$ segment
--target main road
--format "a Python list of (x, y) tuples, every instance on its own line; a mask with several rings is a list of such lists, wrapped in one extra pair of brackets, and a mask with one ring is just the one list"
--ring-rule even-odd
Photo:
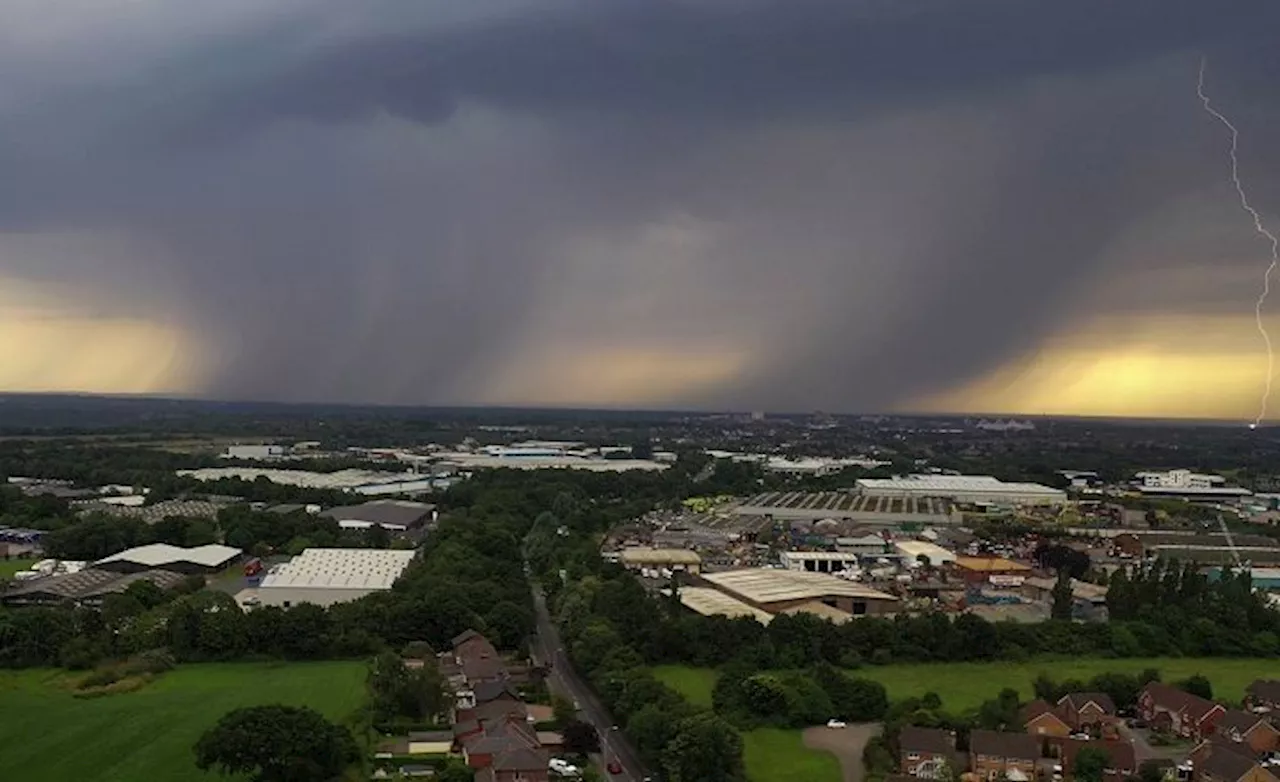
[(595, 727), (600, 737), (602, 753), (606, 762), (617, 761), (621, 768), (621, 773), (611, 775), (605, 772), (607, 778), (629, 782), (643, 782), (651, 777), (628, 740), (615, 726), (612, 717), (589, 686), (574, 670), (565, 651), (558, 631), (551, 619), (542, 590), (535, 583), (533, 590), (536, 614), (536, 633), (531, 647), (535, 663), (549, 666), (548, 686), (553, 692), (571, 700), (588, 723)]

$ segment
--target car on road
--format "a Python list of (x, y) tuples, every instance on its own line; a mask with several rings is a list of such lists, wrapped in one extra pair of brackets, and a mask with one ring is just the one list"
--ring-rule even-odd
[(848, 727), (844, 721), (833, 719), (827, 722), (826, 727), (834, 729), (842, 729)]
[(621, 774), (623, 770), (621, 765), (617, 759), (608, 762), (606, 768), (609, 773), (614, 775)]

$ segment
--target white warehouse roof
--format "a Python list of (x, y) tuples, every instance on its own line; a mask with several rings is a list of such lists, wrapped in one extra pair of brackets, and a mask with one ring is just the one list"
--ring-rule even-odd
[(997, 496), (1016, 498), (1065, 500), (1065, 492), (1051, 487), (1029, 482), (1005, 482), (991, 476), (978, 476), (928, 475), (917, 474), (909, 476), (884, 479), (863, 478), (856, 481), (857, 488), (871, 494), (896, 493), (955, 498)]
[(97, 561), (96, 565), (110, 564), (116, 562), (131, 562), (151, 568), (163, 569), (165, 566), (185, 562), (213, 568), (223, 565), (241, 554), (241, 549), (215, 544), (186, 548), (161, 543), (157, 543), (129, 549)]
[(842, 597), (896, 601), (893, 596), (866, 586), (830, 575), (798, 571), (761, 568), (749, 568), (702, 575), (704, 579), (727, 592), (755, 603), (762, 604), (806, 598)]
[(340, 549), (310, 548), (288, 562), (273, 567), (262, 580), (260, 588), (265, 589), (276, 587), (388, 590), (414, 557), (415, 552), (411, 550), (379, 549)]
[(684, 606), (703, 616), (722, 615), (732, 618), (743, 617), (750, 617), (766, 625), (772, 621), (772, 615), (734, 598), (718, 590), (704, 587), (686, 587), (679, 588), (679, 599)]

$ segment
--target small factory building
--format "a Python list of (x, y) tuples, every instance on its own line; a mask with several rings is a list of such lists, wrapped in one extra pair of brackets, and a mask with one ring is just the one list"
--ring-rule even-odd
[(893, 596), (858, 583), (826, 574), (777, 569), (759, 568), (702, 574), (701, 580), (737, 600), (772, 614), (816, 602), (854, 616), (892, 613), (897, 609), (898, 601)]
[(698, 553), (687, 549), (632, 547), (623, 550), (619, 556), (619, 562), (628, 570), (637, 570), (649, 568), (664, 568), (696, 574), (700, 572), (702, 561)]
[(241, 549), (222, 545), (214, 544), (188, 548), (159, 543), (128, 549), (93, 563), (92, 568), (120, 573), (132, 573), (153, 570), (160, 570), (189, 575), (207, 575), (220, 572), (235, 563), (243, 553)]
[(799, 571), (825, 573), (833, 573), (859, 569), (859, 556), (854, 553), (819, 551), (787, 551), (780, 554), (781, 563), (785, 569), (792, 571)]
[(379, 526), (390, 531), (405, 531), (419, 527), (436, 518), (436, 506), (432, 504), (405, 500), (384, 499), (371, 501), (355, 505), (336, 507), (319, 513), (320, 518), (335, 519), (343, 529), (361, 529)]
[(894, 546), (904, 565), (908, 567), (913, 567), (917, 564), (924, 564), (921, 558), (926, 558), (928, 566), (937, 567), (955, 563), (957, 558), (953, 552), (934, 543), (917, 540), (905, 540), (895, 542)]
[(1010, 587), (1020, 586), (1025, 578), (1031, 574), (1032, 566), (999, 557), (986, 557), (960, 556), (955, 558), (953, 568), (967, 584), (976, 585), (987, 583), (999, 586)]

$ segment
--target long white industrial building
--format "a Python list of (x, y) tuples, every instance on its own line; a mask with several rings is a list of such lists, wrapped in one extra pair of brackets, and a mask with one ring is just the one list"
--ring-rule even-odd
[(866, 496), (905, 497), (936, 497), (950, 499), (956, 502), (1035, 505), (1058, 504), (1066, 502), (1066, 492), (1036, 483), (1014, 482), (1003, 482), (991, 476), (915, 475), (882, 479), (863, 478), (856, 481), (857, 488)]

